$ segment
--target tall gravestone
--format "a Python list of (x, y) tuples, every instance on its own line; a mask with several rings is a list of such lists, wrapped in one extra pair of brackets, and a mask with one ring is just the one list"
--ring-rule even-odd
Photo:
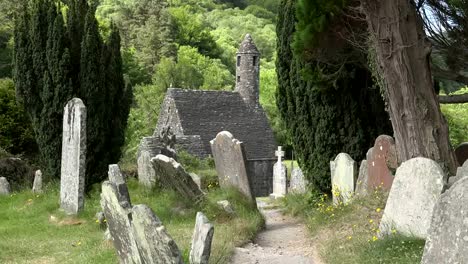
[(151, 163), (151, 157), (150, 152), (146, 150), (142, 150), (139, 154), (137, 161), (138, 173), (138, 178), (139, 182), (145, 186), (150, 188), (155, 186), (157, 181), (156, 174), (153, 167)]
[(269, 195), (272, 198), (277, 198), (284, 197), (287, 193), (287, 171), (286, 167), (282, 162), (282, 158), (285, 154), (281, 146), (278, 146), (278, 150), (274, 152), (276, 153), (275, 154), (278, 158), (277, 162), (274, 164), (273, 173), (273, 193)]
[(35, 173), (35, 177), (34, 178), (32, 191), (35, 193), (41, 193), (42, 191), (42, 174), (41, 170), (37, 170)]
[(428, 236), (426, 242), (421, 264), (445, 263), (468, 263), (468, 210), (465, 209), (468, 202), (468, 176), (456, 182), (452, 187), (442, 194), (435, 207)]
[(301, 169), (299, 168), (293, 168), (291, 172), (291, 176), (290, 185), (288, 191), (291, 193), (297, 193), (302, 194), (306, 193), (307, 189), (308, 182), (305, 178)]
[(355, 188), (356, 176), (356, 163), (347, 153), (341, 153), (337, 155), (334, 161), (330, 161), (330, 168), (332, 173), (331, 178), (332, 186), (333, 202), (335, 205), (341, 202), (346, 204), (350, 201), (354, 193)]
[(10, 187), (10, 185), (8, 181), (5, 177), (0, 177), (0, 195), (9, 195), (11, 190)]
[(388, 191), (391, 187), (393, 182), (394, 177), (392, 173), (391, 169), (396, 169), (398, 166), (395, 143), (393, 138), (389, 136), (385, 135), (380, 135), (376, 140), (367, 163), (368, 169), (368, 187), (370, 191), (372, 191), (377, 188), (381, 188)]
[(61, 171), (60, 206), (67, 214), (76, 214), (84, 208), (84, 196), (86, 149), (86, 108), (80, 98), (74, 98), (67, 103), (64, 110), (63, 121), (62, 152)]
[(213, 237), (214, 231), (214, 226), (210, 223), (208, 219), (202, 212), (198, 212), (196, 216), (196, 220), (194, 232), (192, 238), (192, 242), (189, 260), (191, 264), (209, 264), (209, 259), (211, 252), (211, 245)]
[(212, 151), (218, 176), (220, 186), (223, 188), (231, 186), (238, 189), (249, 198), (253, 200), (253, 197), (247, 172), (245, 151), (243, 145), (243, 143), (233, 137), (231, 133), (227, 131), (223, 131), (217, 134), (216, 138), (210, 141)]
[(391, 234), (393, 230), (404, 235), (425, 239), (427, 235), (433, 213), (434, 207), (438, 200), (442, 192), (444, 185), (444, 173), (438, 164), (434, 161), (426, 158), (418, 157), (409, 160), (405, 162), (397, 169), (395, 179), (391, 188), (382, 219), (380, 225), (381, 235)]

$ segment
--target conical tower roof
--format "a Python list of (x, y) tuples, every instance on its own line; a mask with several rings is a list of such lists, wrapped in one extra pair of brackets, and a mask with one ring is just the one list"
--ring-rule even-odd
[(241, 44), (237, 53), (250, 54), (260, 54), (250, 34), (246, 34), (244, 39)]

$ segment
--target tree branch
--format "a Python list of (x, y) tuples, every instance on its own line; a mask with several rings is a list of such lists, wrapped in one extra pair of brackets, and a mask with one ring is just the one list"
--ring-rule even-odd
[(441, 79), (449, 80), (458, 82), (463, 84), (468, 85), (468, 77), (465, 76), (458, 73), (446, 70), (443, 69), (435, 65), (432, 65), (432, 72), (434, 76), (435, 77)]
[(468, 103), (468, 93), (464, 94), (456, 95), (442, 96), (438, 95), (439, 103), (442, 104), (453, 104)]

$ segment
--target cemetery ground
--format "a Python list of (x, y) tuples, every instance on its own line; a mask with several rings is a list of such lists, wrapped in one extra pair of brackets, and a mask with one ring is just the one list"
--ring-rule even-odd
[[(46, 187), (43, 194), (35, 194), (29, 191), (13, 193), (9, 196), (0, 199), (0, 243), (0, 263), (118, 263), (114, 247), (111, 242), (104, 239), (104, 231), (96, 221), (95, 214), (102, 210), (99, 203), (100, 185), (90, 192), (85, 201), (85, 210), (76, 217), (68, 217), (58, 209), (59, 193), (58, 184), (53, 184)], [(203, 211), (215, 226), (215, 230), (210, 263), (226, 263), (235, 247), (244, 244), (253, 238), (257, 232), (264, 224), (263, 219), (256, 209), (238, 191), (214, 189), (208, 193), (206, 201), (202, 205), (197, 205), (185, 200), (174, 192), (165, 190), (149, 189), (139, 185), (135, 179), (128, 180), (129, 193), (134, 204), (142, 203), (150, 206), (163, 223), (180, 248), (185, 262), (188, 263), (188, 258), (193, 230), (197, 211)], [(228, 199), (236, 211), (235, 217), (229, 215), (217, 206), (216, 201)]]
[(348, 205), (339, 204), (335, 206), (327, 195), (315, 194), (311, 192), (304, 195), (298, 194), (288, 194), (281, 203), (287, 214), (301, 218), (308, 228), (311, 238), (320, 258), (324, 263), (335, 264), (345, 263), (350, 264), (373, 263), (397, 263), (401, 264), (420, 263), (426, 241), (420, 239), (401, 236), (393, 230), (391, 235), (383, 238), (379, 236), (379, 223), (384, 211), (387, 196), (383, 191), (377, 190), (365, 197), (355, 197)]

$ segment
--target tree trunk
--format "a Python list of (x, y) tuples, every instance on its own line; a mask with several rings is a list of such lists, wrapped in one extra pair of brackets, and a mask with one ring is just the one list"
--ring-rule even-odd
[(439, 105), (433, 86), (430, 64), (431, 45), (424, 32), (422, 21), (415, 8), (412, 0), (361, 0), (362, 7), (368, 23), (370, 33), (374, 36), (378, 63), (380, 67), (380, 72), (385, 81), (385, 87), (388, 98), (389, 111), (397, 147), (399, 162), (420, 156), (432, 159), (441, 164), (445, 170), (449, 170), (453, 174), (456, 168), (456, 162), (449, 140), (447, 123), (440, 110)]

